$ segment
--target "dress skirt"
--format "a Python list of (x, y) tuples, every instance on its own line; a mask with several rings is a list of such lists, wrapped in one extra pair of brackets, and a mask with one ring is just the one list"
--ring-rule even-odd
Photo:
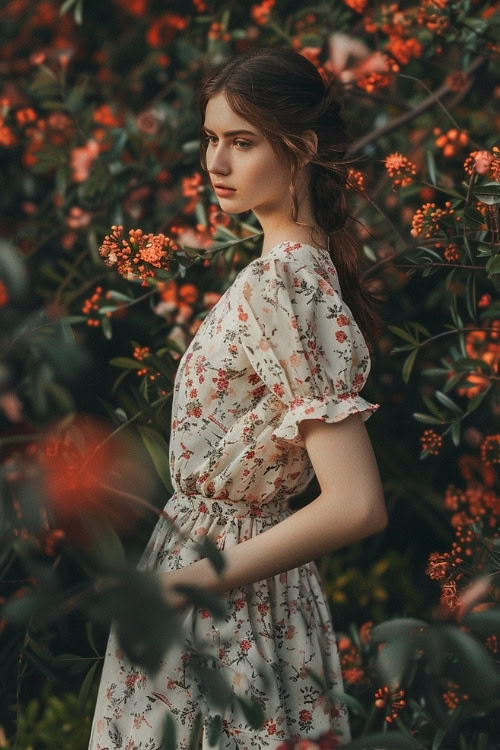
[[(114, 622), (109, 635), (91, 730), (89, 750), (170, 750), (162, 744), (167, 713), (174, 719), (178, 750), (187, 750), (196, 715), (202, 713), (202, 729), (197, 750), (209, 750), (208, 725), (217, 713), (222, 721), (221, 750), (277, 749), (285, 740), (305, 738), (314, 740), (331, 729), (343, 744), (351, 739), (347, 707), (330, 696), (328, 691), (344, 692), (336, 640), (329, 608), (315, 563), (311, 562), (281, 574), (225, 593), (220, 597), (228, 612), (223, 618), (214, 618), (209, 611), (188, 606), (181, 610), (182, 636), (164, 654), (159, 671), (154, 676), (128, 660), (118, 644)], [(175, 492), (164, 508), (173, 524), (163, 517), (159, 519), (137, 568), (146, 571), (171, 571), (200, 560), (200, 543), (207, 534), (220, 550), (245, 541), (288, 517), (293, 511), (277, 504), (253, 506), (245, 502), (229, 503), (199, 495), (186, 495)], [(232, 698), (222, 707), (213, 704), (209, 689), (192, 666), (195, 652), (202, 652), (204, 666), (217, 671), (230, 688)], [(264, 722), (260, 729), (250, 727), (237, 696), (248, 702), (257, 702), (263, 710)], [(328, 689), (324, 691), (311, 674), (315, 674)]]

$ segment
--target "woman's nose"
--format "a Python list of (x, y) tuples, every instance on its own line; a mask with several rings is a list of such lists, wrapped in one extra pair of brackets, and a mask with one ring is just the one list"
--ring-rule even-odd
[(207, 165), (209, 172), (228, 175), (230, 169), (229, 162), (220, 145), (213, 149), (209, 158), (207, 155)]

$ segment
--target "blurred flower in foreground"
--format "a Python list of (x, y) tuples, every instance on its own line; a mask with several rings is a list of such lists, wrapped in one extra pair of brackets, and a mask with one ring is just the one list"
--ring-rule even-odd
[(42, 470), (42, 487), (48, 512), (53, 514), (56, 525), (64, 530), (74, 542), (85, 545), (90, 541), (82, 520), (89, 517), (106, 519), (119, 533), (128, 530), (149, 505), (147, 499), (155, 490), (154, 471), (149, 471), (144, 464), (144, 457), (132, 435), (123, 431), (113, 435), (114, 426), (92, 415), (78, 414), (71, 423), (50, 428), (38, 445), (35, 457)]

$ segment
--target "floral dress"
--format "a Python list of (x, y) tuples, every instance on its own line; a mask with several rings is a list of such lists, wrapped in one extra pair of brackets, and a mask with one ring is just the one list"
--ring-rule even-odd
[[(290, 516), (289, 499), (304, 490), (315, 473), (298, 427), (305, 418), (336, 422), (358, 412), (365, 421), (378, 407), (359, 396), (371, 368), (367, 345), (347, 305), (342, 300), (337, 274), (328, 252), (303, 243), (283, 242), (245, 267), (207, 315), (179, 362), (174, 386), (169, 457), (174, 493), (164, 508), (175, 525), (160, 517), (137, 569), (169, 572), (201, 559), (199, 543), (206, 534), (221, 550), (245, 541)], [(287, 739), (314, 738), (332, 729), (343, 743), (351, 739), (347, 705), (328, 696), (328, 691), (344, 691), (338, 653), (330, 612), (316, 565), (311, 562), (270, 578), (223, 594), (228, 614), (223, 618), (213, 618), (207, 609), (183, 609), (183, 642), (169, 648), (155, 677), (126, 660), (111, 626), (88, 750), (160, 750), (167, 711), (175, 718), (178, 750), (187, 750), (195, 716), (200, 709), (204, 718), (199, 750), (209, 750), (208, 726), (215, 713), (222, 717), (222, 750), (275, 749)], [(213, 709), (209, 693), (190, 666), (191, 650), (200, 649), (230, 688), (233, 699), (222, 709)], [(256, 731), (248, 724), (237, 696), (260, 703), (266, 720)], [(325, 692), (311, 676), (312, 670), (329, 689)]]

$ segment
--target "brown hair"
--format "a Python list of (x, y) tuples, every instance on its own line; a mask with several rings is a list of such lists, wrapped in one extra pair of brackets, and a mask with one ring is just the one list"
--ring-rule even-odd
[[(278, 158), (286, 160), (290, 168), (291, 180), (290, 187), (293, 203), (293, 221), (297, 223), (298, 206), (294, 183), (300, 164), (309, 158), (311, 170), (310, 189), (314, 214), (318, 225), (325, 231), (330, 239), (330, 253), (338, 275), (343, 298), (350, 309), (371, 350), (380, 333), (383, 322), (373, 306), (381, 302), (362, 284), (358, 244), (347, 232), (344, 225), (349, 216), (346, 189), (348, 171), (347, 166), (354, 159), (344, 159), (348, 145), (346, 126), (332, 83), (326, 85), (315, 65), (302, 55), (290, 49), (259, 45), (237, 54), (202, 77), (199, 100), (202, 127), (204, 122), (207, 103), (215, 94), (224, 93), (231, 110), (258, 128), (269, 141)], [(317, 152), (311, 151), (310, 141), (303, 135), (306, 130), (313, 130), (318, 137)], [(200, 160), (202, 168), (206, 171), (206, 139), (201, 137)]]

